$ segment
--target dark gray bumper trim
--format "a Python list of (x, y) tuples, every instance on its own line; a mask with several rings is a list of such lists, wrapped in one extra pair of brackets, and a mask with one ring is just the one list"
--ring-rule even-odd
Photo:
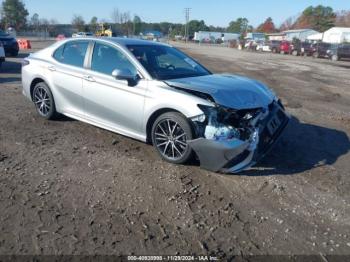
[(220, 171), (227, 163), (240, 154), (249, 147), (249, 142), (245, 142), (237, 139), (229, 141), (218, 141), (210, 140), (203, 138), (199, 138), (194, 140), (188, 141), (189, 146), (195, 151), (200, 161), (201, 167), (208, 170), (216, 172)]

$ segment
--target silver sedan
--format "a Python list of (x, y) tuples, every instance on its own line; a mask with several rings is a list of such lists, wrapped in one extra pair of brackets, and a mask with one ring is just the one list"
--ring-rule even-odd
[(212, 73), (193, 59), (169, 45), (141, 40), (118, 38), (83, 38), (62, 41), (29, 56), (22, 62), (22, 72), (23, 94), (33, 103), (39, 115), (47, 119), (53, 119), (61, 114), (130, 137), (153, 144), (162, 158), (172, 163), (182, 164), (195, 157), (199, 160), (202, 167), (212, 171), (229, 172), (237, 172), (251, 167), (268, 151), (287, 125), (289, 118), (280, 101), (270, 89), (260, 82), (240, 76), (224, 74), (220, 75)]

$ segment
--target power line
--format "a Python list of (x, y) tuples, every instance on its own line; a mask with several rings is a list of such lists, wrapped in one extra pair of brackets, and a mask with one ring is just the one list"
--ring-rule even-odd
[(191, 8), (186, 8), (184, 9), (185, 15), (185, 21), (186, 19), (185, 28), (185, 41), (187, 44), (188, 36), (188, 25), (190, 16), (190, 12)]

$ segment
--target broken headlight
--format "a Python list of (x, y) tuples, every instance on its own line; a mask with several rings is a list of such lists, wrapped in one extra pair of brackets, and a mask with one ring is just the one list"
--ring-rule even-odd
[(254, 133), (257, 116), (261, 113), (261, 109), (237, 110), (232, 109), (219, 106), (214, 107), (210, 106), (198, 105), (201, 110), (203, 111), (205, 118), (202, 115), (191, 119), (193, 120), (196, 126), (197, 136), (202, 137), (213, 140), (223, 140), (238, 139), (245, 140), (250, 139), (253, 132)]

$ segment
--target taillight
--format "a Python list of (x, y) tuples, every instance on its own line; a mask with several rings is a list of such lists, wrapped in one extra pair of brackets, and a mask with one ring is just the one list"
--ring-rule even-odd
[(22, 67), (23, 67), (30, 64), (30, 61), (26, 59), (24, 59), (21, 61)]

